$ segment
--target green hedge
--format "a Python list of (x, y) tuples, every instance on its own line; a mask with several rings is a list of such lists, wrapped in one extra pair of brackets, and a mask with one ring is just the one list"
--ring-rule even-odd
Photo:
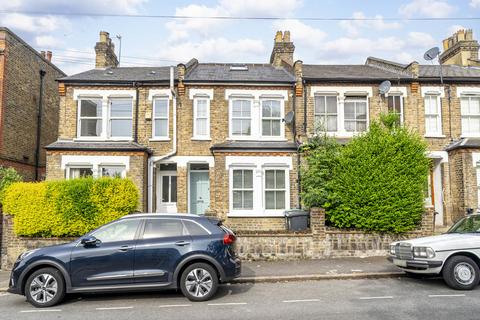
[(120, 217), (135, 211), (138, 205), (138, 192), (134, 184), (129, 179), (111, 178), (82, 178), (59, 181), (49, 181), (34, 183), (27, 183), (23, 182), (15, 183), (6, 189), (3, 206), (5, 213), (13, 216), (14, 232), (21, 236), (60, 237), (65, 236), (79, 236), (95, 228)]
[(353, 228), (371, 231), (399, 233), (411, 231), (420, 225), (424, 209), (424, 185), (428, 175), (430, 160), (426, 157), (427, 147), (421, 136), (407, 128), (398, 126), (396, 119), (390, 114), (381, 117), (382, 123), (375, 122), (371, 124), (368, 132), (354, 138), (342, 148), (325, 138), (319, 143), (309, 146), (304, 150), (305, 164), (303, 171), (307, 172), (302, 178), (303, 199), (305, 205), (309, 207), (317, 206), (326, 208), (326, 220), (329, 225), (340, 228)]
[(18, 172), (14, 169), (0, 166), (0, 203), (4, 202), (3, 201), (4, 193), (7, 187), (16, 182), (22, 181), (23, 180), (21, 175), (17, 173)]

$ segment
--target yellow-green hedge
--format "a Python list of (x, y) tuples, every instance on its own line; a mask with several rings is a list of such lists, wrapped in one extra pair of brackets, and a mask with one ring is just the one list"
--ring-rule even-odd
[(65, 236), (79, 236), (99, 226), (135, 211), (138, 205), (138, 192), (134, 184), (129, 179), (111, 178), (102, 178), (98, 179), (86, 178), (58, 181), (49, 181), (34, 183), (19, 182), (13, 184), (6, 189), (3, 204), (4, 213), (13, 216), (14, 232), (21, 236), (60, 237)]

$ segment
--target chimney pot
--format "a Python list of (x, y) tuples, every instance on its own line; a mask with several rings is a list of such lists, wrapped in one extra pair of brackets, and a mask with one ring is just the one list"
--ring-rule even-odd
[(114, 50), (114, 45), (112, 42), (108, 32), (104, 31), (100, 32), (99, 42), (96, 43), (95, 48), (96, 57), (95, 64), (95, 68), (109, 68), (109, 67), (113, 68), (118, 66), (118, 60)]
[(284, 33), (283, 42), (290, 42), (290, 31), (285, 31)]
[(52, 52), (51, 51), (47, 51), (46, 55), (46, 59), (51, 62), (52, 56)]
[(105, 31), (100, 31), (100, 35), (99, 42), (104, 43), (108, 43), (110, 39), (109, 37), (109, 33)]
[(282, 31), (277, 31), (275, 37), (275, 42), (278, 43), (282, 42)]
[(45, 51), (41, 51), (40, 53), (43, 58), (47, 57), (46, 56), (46, 52)]

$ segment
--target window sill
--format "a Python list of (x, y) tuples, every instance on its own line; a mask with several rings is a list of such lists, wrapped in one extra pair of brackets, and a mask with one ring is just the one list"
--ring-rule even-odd
[(238, 212), (232, 211), (228, 212), (227, 216), (230, 217), (238, 217), (251, 218), (272, 217), (284, 217), (284, 212), (286, 209), (285, 210), (281, 210), (273, 212), (271, 211), (267, 212), (262, 210), (256, 211), (257, 210), (248, 211), (244, 211)]
[(92, 138), (84, 137), (80, 137), (78, 138), (74, 138), (73, 141), (76, 142), (88, 141), (91, 142), (106, 142), (104, 141), (113, 142), (117, 141), (122, 142), (129, 141), (133, 141), (133, 139), (131, 138), (108, 138), (98, 137)]
[(194, 141), (211, 141), (211, 137), (192, 137), (191, 140)]
[(151, 142), (166, 142), (171, 141), (171, 139), (167, 137), (168, 138), (152, 138), (148, 140)]
[(240, 137), (242, 136), (236, 137), (232, 137), (232, 136), (225, 139), (228, 141), (267, 141), (284, 142), (289, 140), (283, 137), (275, 138), (257, 137)]
[(446, 138), (446, 135), (440, 134), (426, 134), (425, 133), (424, 138)]

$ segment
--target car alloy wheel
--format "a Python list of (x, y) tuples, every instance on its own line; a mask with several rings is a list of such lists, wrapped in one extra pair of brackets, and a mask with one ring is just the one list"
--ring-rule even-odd
[(58, 289), (58, 284), (56, 279), (52, 275), (44, 273), (45, 274), (40, 274), (35, 277), (30, 284), (29, 291), (30, 291), (30, 295), (34, 301), (40, 304), (44, 304), (49, 302), (56, 296)]
[(211, 291), (213, 282), (212, 276), (207, 270), (200, 268), (196, 268), (189, 272), (186, 278), (185, 286), (190, 294), (198, 298), (200, 298), (206, 295)]
[(461, 262), (456, 265), (454, 269), (454, 274), (456, 281), (464, 285), (468, 285), (472, 284), (475, 279), (475, 272), (474, 268), (470, 264), (465, 262)]

